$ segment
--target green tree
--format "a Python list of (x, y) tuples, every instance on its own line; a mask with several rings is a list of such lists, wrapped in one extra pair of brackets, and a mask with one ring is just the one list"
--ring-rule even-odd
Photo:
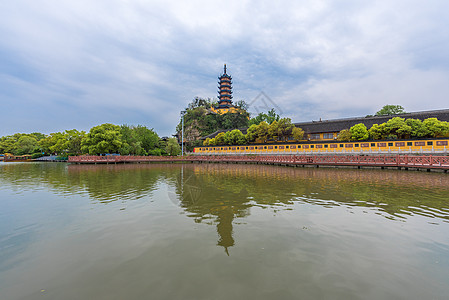
[(387, 138), (394, 139), (398, 139), (405, 138), (409, 136), (410, 136), (412, 129), (409, 125), (407, 125), (404, 118), (396, 117), (394, 117), (386, 122), (385, 125), (385, 132), (387, 136)]
[(423, 121), (423, 124), (426, 129), (431, 137), (445, 137), (449, 136), (449, 123), (447, 122), (441, 121), (436, 118), (428, 118)]
[(245, 111), (247, 111), (249, 106), (244, 100), (240, 100), (236, 102), (235, 101), (235, 106)]
[(214, 139), (215, 139), (215, 145), (225, 145), (226, 143), (226, 134), (224, 132), (220, 132), (220, 133), (216, 135)]
[(166, 153), (171, 156), (176, 156), (180, 154), (181, 152), (181, 148), (179, 144), (178, 143), (176, 138), (169, 138), (167, 142), (167, 146), (165, 148)]
[(34, 152), (38, 145), (37, 141), (35, 137), (31, 135), (27, 135), (23, 134), (17, 141), (14, 148), (14, 154), (17, 155), (31, 154)]
[(132, 155), (141, 155), (146, 154), (146, 153), (142, 147), (136, 132), (135, 128), (131, 126), (125, 124), (120, 126), (121, 139), (122, 143), (120, 150), (119, 149), (120, 154), (125, 155), (131, 154)]
[(264, 121), (268, 123), (269, 124), (273, 123), (274, 121), (278, 121), (280, 120), (280, 116), (278, 115), (274, 109), (272, 109), (266, 113), (262, 112), (260, 113), (255, 117), (250, 119), (249, 121), (249, 125), (253, 125), (253, 124), (257, 125)]
[(381, 123), (383, 124), (373, 124), (371, 128), (368, 130), (370, 138), (375, 140), (378, 139), (382, 139), (384, 136), (386, 131), (385, 128), (385, 123)]
[(269, 126), (267, 122), (263, 121), (258, 125), (257, 129), (257, 133), (258, 139), (262, 142), (266, 142), (269, 136)]
[(17, 141), (18, 137), (16, 138), (13, 136), (5, 136), (0, 139), (0, 153), (10, 153), (12, 154), (15, 150), (15, 145)]
[(427, 129), (424, 125), (422, 121), (418, 119), (408, 119), (404, 121), (407, 125), (411, 127), (411, 137), (417, 137), (419, 138), (424, 137), (429, 135), (429, 133)]
[(369, 138), (369, 133), (366, 126), (363, 123), (359, 123), (351, 127), (349, 131), (351, 135), (351, 139), (354, 140), (365, 140)]
[(384, 105), (377, 113), (376, 111), (376, 115), (394, 115), (398, 114), (405, 113), (404, 109), (402, 106), (398, 105)]
[(258, 137), (258, 125), (254, 124), (247, 129), (247, 131), (246, 138), (248, 142), (255, 142)]
[(210, 145), (210, 141), (211, 139), (210, 138), (206, 138), (203, 143), (203, 146), (209, 146)]
[(84, 131), (79, 131), (75, 129), (60, 132), (52, 133), (48, 136), (38, 142), (39, 146), (43, 152), (48, 153), (55, 153), (67, 155), (76, 155), (81, 154), (81, 144), (86, 135)]
[(148, 155), (155, 156), (162, 156), (165, 152), (165, 148), (163, 152), (163, 150), (159, 148), (157, 148), (150, 150), (148, 153)]
[(66, 138), (66, 143), (65, 147), (69, 155), (77, 155), (83, 153), (81, 152), (82, 140), (86, 138), (86, 134), (85, 131), (79, 131), (75, 129), (71, 129), (73, 130), (67, 130), (64, 132), (65, 140)]
[(158, 148), (158, 146), (160, 139), (156, 132), (152, 129), (147, 128), (146, 126), (139, 125), (137, 126), (132, 128), (135, 130), (138, 141), (141, 143), (141, 147), (146, 151), (152, 150)]
[(66, 151), (66, 143), (67, 142), (64, 134), (60, 132), (58, 132), (50, 134), (51, 141), (51, 145), (49, 148), (50, 152), (52, 153), (56, 153), (60, 154), (68, 152)]
[(209, 146), (213, 146), (217, 145), (216, 140), (217, 139), (213, 138), (209, 140)]
[(32, 133), (30, 135), (34, 137), (37, 141), (41, 141), (40, 140), (45, 138), (46, 136), (45, 134), (37, 132)]
[(292, 130), (292, 136), (294, 140), (298, 141), (302, 140), (304, 136), (304, 132), (301, 128), (297, 127), (294, 127)]
[(107, 123), (91, 128), (85, 139), (82, 142), (82, 149), (83, 153), (95, 154), (110, 153), (118, 153), (122, 145), (120, 129), (120, 126)]
[(279, 134), (279, 125), (277, 121), (275, 120), (269, 125), (268, 130), (268, 138), (271, 139), (278, 140)]
[(163, 153), (166, 145), (160, 145), (161, 142), (159, 137), (154, 130), (141, 125), (134, 126), (130, 126), (125, 124), (120, 127), (122, 145), (119, 152), (123, 155), (131, 154), (134, 155), (145, 155), (149, 153), (153, 150), (162, 148)]
[(236, 129), (229, 132), (228, 131), (229, 135), (228, 140), (229, 145), (239, 145), (244, 144), (246, 143), (246, 139), (242, 132), (240, 130)]
[(288, 139), (288, 137), (291, 137), (292, 135), (292, 131), (294, 127), (295, 126), (291, 123), (291, 119), (289, 118), (283, 118), (278, 120), (278, 137), (284, 141)]
[(340, 141), (350, 141), (352, 137), (351, 133), (348, 129), (344, 129), (340, 131), (337, 138)]
[(248, 126), (248, 118), (249, 114), (245, 111), (242, 111), (238, 113), (226, 113), (222, 115), (217, 115), (220, 122), (220, 128), (223, 129), (231, 129), (244, 128)]
[(213, 100), (209, 98), (206, 99), (198, 97), (195, 97), (188, 105), (188, 109), (192, 110), (199, 107), (209, 108), (214, 105), (216, 105), (216, 101)]
[[(248, 126), (249, 113), (244, 110), (240, 110), (236, 113), (232, 113), (218, 114), (214, 113), (209, 109), (211, 105), (209, 105), (208, 101), (202, 100), (199, 98), (193, 101), (186, 110), (186, 113), (184, 117), (184, 134), (187, 148), (201, 144), (201, 138), (222, 129), (232, 129), (249, 127)], [(176, 129), (178, 138), (179, 140), (181, 136), (181, 119)], [(245, 102), (239, 102), (240, 105), (244, 106)]]

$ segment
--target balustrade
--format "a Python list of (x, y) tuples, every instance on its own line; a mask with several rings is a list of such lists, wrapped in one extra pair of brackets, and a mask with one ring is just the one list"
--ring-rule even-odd
[(435, 168), (449, 169), (449, 157), (445, 156), (414, 156), (402, 155), (368, 156), (346, 155), (257, 155), (253, 156), (241, 155), (234, 155), (230, 156), (222, 155), (208, 155), (179, 157), (159, 156), (98, 156), (86, 155), (84, 156), (71, 156), (68, 160), (69, 163), (115, 163), (138, 162), (150, 162), (201, 161), (205, 162), (209, 161), (214, 162), (252, 162), (276, 164), (286, 164), (291, 165), (300, 164), (323, 165), (344, 165), (367, 166), (387, 166), (410, 167)]

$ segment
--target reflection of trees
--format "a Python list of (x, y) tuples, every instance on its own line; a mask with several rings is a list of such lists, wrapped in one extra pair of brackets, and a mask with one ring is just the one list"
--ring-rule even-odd
[(252, 206), (269, 206), (288, 210), (295, 201), (328, 207), (343, 205), (375, 208), (384, 217), (396, 219), (412, 214), (420, 214), (432, 218), (439, 218), (445, 221), (449, 221), (448, 205), (445, 201), (449, 185), (449, 178), (443, 174), (380, 170), (373, 170), (296, 168), (268, 166), (215, 164), (183, 165), (182, 179), (178, 174), (177, 192), (181, 200), (181, 205), (195, 221), (216, 224), (219, 237), (218, 245), (227, 248), (234, 245), (233, 232), (233, 218), (248, 216)]
[[(449, 222), (449, 206), (446, 200), (449, 187), (449, 177), (443, 174), (380, 170), (368, 170), (313, 168), (297, 168), (266, 166), (240, 165), (207, 164), (190, 166), (195, 174), (207, 185), (213, 186), (217, 189), (217, 193), (226, 192), (234, 195), (245, 192), (246, 198), (241, 200), (248, 207), (258, 205), (271, 205), (288, 204), (297, 201), (326, 206), (336, 206), (341, 205), (367, 207), (374, 207), (384, 216), (390, 218), (404, 217), (411, 214), (418, 214), (433, 218), (440, 218)], [(247, 196), (252, 200), (251, 204), (246, 203)]]
[(54, 190), (66, 191), (71, 192), (71, 186), (67, 177), (66, 165), (61, 163), (50, 163), (46, 164), (42, 163), (2, 163), (0, 167), (0, 180), (3, 185), (11, 187), (13, 189), (19, 189), (23, 191), (38, 189), (41, 185), (48, 186)]
[(68, 165), (68, 177), (73, 181), (78, 183), (89, 195), (92, 198), (103, 203), (106, 203), (118, 200), (124, 201), (131, 200), (136, 200), (148, 195), (155, 187), (156, 182), (162, 178), (173, 169), (170, 165), (161, 165), (136, 164), (132, 165)]
[(168, 176), (175, 176), (179, 169), (179, 166), (164, 164), (152, 165), (144, 164), (122, 165), (69, 165), (61, 163), (14, 163), (1, 165), (0, 181), (14, 189), (22, 191), (38, 189), (43, 185), (47, 187), (53, 192), (65, 194), (87, 193), (91, 198), (103, 203), (107, 203), (118, 200), (126, 201), (140, 198), (147, 195), (153, 190), (157, 181)]
[(229, 248), (235, 244), (233, 237), (233, 220), (237, 217), (245, 217), (248, 213), (250, 205), (244, 186), (235, 186), (231, 189), (223, 180), (227, 180), (228, 175), (216, 176), (219, 183), (223, 178), (222, 185), (218, 185), (201, 174), (196, 174), (194, 165), (184, 165), (179, 173), (176, 184), (176, 192), (180, 197), (180, 206), (186, 210), (188, 216), (194, 218), (196, 223), (204, 222), (210, 224), (216, 224), (219, 237), (217, 245), (224, 247), (227, 254)]
[(252, 206), (274, 207), (278, 210), (290, 209), (295, 202), (299, 202), (330, 207), (342, 205), (347, 206), (370, 207), (382, 216), (394, 219), (401, 218), (406, 219), (408, 215), (416, 214), (449, 222), (449, 205), (446, 200), (449, 189), (449, 177), (444, 174), (398, 171), (315, 168), (297, 168), (255, 165), (213, 164), (139, 164), (117, 165), (70, 165), (59, 163), (5, 163), (0, 165), (0, 187), (9, 187), (18, 191), (38, 189), (44, 186), (57, 193), (67, 194), (86, 193), (93, 199), (102, 203), (108, 203), (112, 201), (137, 199), (147, 195), (156, 188), (156, 184), (162, 179), (175, 189), (174, 195), (180, 200), (180, 205), (194, 221), (217, 225), (218, 245), (224, 247), (226, 252), (234, 245), (233, 226), (234, 219), (248, 216)]

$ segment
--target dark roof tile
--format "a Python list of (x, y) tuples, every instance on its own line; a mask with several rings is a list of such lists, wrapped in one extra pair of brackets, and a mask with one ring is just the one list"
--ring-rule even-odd
[[(395, 115), (361, 117), (316, 121), (294, 123), (295, 126), (303, 129), (306, 134), (316, 133), (339, 132), (344, 129), (348, 129), (353, 126), (359, 123), (363, 123), (368, 129), (372, 127), (373, 124), (379, 124), (384, 123), (395, 117), (399, 117), (407, 119), (413, 118), (423, 120), (429, 118), (436, 118), (442, 121), (449, 121), (449, 108), (444, 110), (437, 110), (416, 112), (406, 113)], [(209, 135), (202, 138), (203, 139), (215, 137), (218, 133), (233, 130), (232, 128), (228, 130), (219, 130)], [(238, 128), (245, 135), (248, 128)]]
[(372, 127), (373, 124), (379, 124), (384, 123), (391, 119), (395, 117), (399, 117), (407, 119), (413, 118), (423, 120), (429, 118), (436, 118), (442, 121), (449, 121), (449, 109), (444, 110), (439, 110), (416, 112), (407, 113), (395, 115), (376, 116), (364, 117), (349, 118), (319, 121), (305, 122), (294, 123), (294, 125), (303, 129), (307, 133), (317, 133), (334, 132), (338, 132), (344, 129), (348, 129), (353, 126), (359, 123), (363, 123), (368, 128)]

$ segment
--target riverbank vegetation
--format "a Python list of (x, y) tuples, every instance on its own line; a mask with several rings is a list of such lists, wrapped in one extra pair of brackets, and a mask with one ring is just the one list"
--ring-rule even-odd
[(161, 139), (154, 130), (141, 125), (136, 126), (124, 125), (119, 126), (107, 123), (91, 128), (87, 133), (83, 131), (79, 131), (75, 129), (52, 133), (48, 135), (40, 133), (32, 133), (30, 134), (18, 133), (0, 138), (0, 153), (9, 153), (15, 155), (23, 155), (28, 154), (35, 158), (46, 155), (55, 154), (65, 157), (71, 155), (92, 154), (90, 155), (109, 154), (134, 155), (177, 155), (182, 151), (176, 139), (177, 138)]

